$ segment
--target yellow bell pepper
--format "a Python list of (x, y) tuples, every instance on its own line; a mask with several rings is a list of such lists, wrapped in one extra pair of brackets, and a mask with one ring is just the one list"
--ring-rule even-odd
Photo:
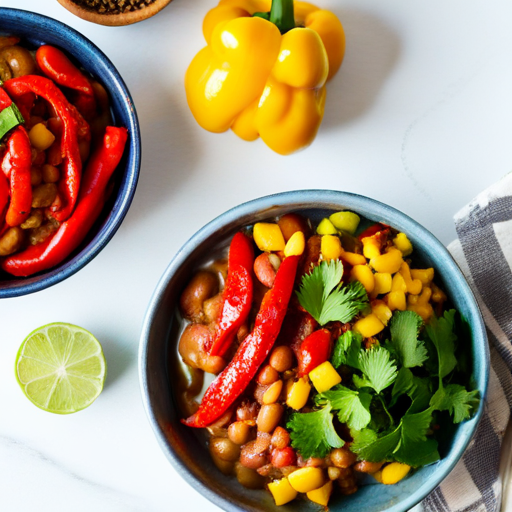
[(314, 139), (323, 118), (326, 93), (325, 83), (335, 75), (342, 63), (345, 47), (345, 38), (342, 25), (335, 15), (306, 2), (287, 0), (222, 0), (204, 17), (203, 32), (207, 46), (196, 55), (186, 73), (185, 82), (188, 104), (196, 120), (204, 129), (218, 134), (231, 128), (242, 139), (250, 141), (259, 137), (277, 153), (285, 155), (307, 147)]

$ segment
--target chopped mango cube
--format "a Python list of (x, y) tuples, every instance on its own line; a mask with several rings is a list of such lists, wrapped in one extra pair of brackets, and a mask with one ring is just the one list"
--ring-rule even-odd
[(365, 317), (360, 319), (354, 324), (353, 329), (361, 334), (364, 338), (368, 338), (375, 335), (383, 330), (385, 326), (379, 318), (373, 313), (371, 313)]
[(413, 247), (406, 234), (404, 233), (399, 233), (393, 240), (393, 244), (402, 252), (403, 256), (409, 256), (413, 251)]
[(418, 279), (423, 283), (421, 284), (429, 286), (434, 277), (434, 270), (433, 268), (430, 268), (426, 269), (411, 269), (411, 275), (413, 279)]
[(393, 247), (388, 250), (387, 253), (374, 257), (370, 259), (370, 265), (374, 268), (376, 272), (390, 273), (393, 274), (397, 272), (400, 268), (403, 260), (401, 251)]
[(255, 243), (260, 250), (265, 252), (280, 251), (284, 250), (285, 246), (285, 241), (281, 230), (277, 224), (271, 223), (255, 223), (253, 230), (253, 235)]
[(298, 494), (296, 490), (292, 488), (287, 478), (283, 478), (283, 479), (271, 482), (268, 485), (269, 490), (273, 496), (277, 506), (283, 505), (295, 499)]
[(335, 235), (337, 234), (337, 230), (336, 228), (328, 218), (324, 218), (319, 224), (317, 228), (317, 234), (322, 235)]
[(375, 285), (375, 281), (374, 276), (372, 271), (368, 265), (356, 265), (351, 269), (350, 274), (350, 281), (359, 281), (363, 285), (365, 289), (368, 294), (372, 293)]
[(380, 240), (373, 236), (369, 237), (364, 237), (361, 241), (363, 245), (363, 254), (367, 259), (371, 259), (377, 257), (381, 255), (381, 245)]
[(409, 465), (396, 462), (394, 462), (385, 466), (382, 470), (382, 483), (388, 485), (395, 484), (404, 478), (409, 472), (411, 468)]
[(333, 486), (332, 481), (329, 481), (323, 486), (318, 489), (316, 489), (307, 493), (307, 497), (312, 501), (323, 506), (327, 506), (329, 501), (330, 496), (332, 492)]
[(297, 231), (291, 236), (286, 244), (284, 249), (284, 253), (285, 257), (296, 255), (299, 256), (303, 254), (305, 247), (305, 237), (303, 231)]
[(287, 398), (286, 402), (289, 407), (298, 410), (305, 406), (309, 397), (311, 386), (308, 381), (307, 377), (303, 377), (292, 384), (287, 394)]
[(304, 467), (293, 472), (288, 476), (288, 480), (292, 488), (301, 493), (306, 493), (322, 487), (325, 481), (324, 473), (322, 469), (315, 467)]
[(363, 255), (351, 252), (343, 251), (340, 258), (345, 262), (346, 262), (353, 266), (358, 265), (365, 265), (366, 263), (366, 259)]
[(321, 239), (321, 252), (324, 260), (328, 261), (333, 260), (339, 259), (343, 251), (339, 237), (335, 235), (324, 235)]
[(391, 291), (386, 297), (387, 302), (388, 306), (392, 311), (397, 310), (404, 311), (406, 308), (406, 299), (404, 291)]
[(51, 131), (49, 131), (43, 123), (38, 123), (32, 127), (28, 134), (31, 143), (34, 148), (40, 151), (43, 151), (47, 149), (52, 145), (55, 140), (55, 137)]
[(419, 279), (413, 279), (410, 270), (409, 265), (404, 261), (401, 266), (399, 272), (404, 279), (408, 293), (414, 294), (416, 295), (420, 293), (423, 285)]
[(332, 365), (328, 360), (324, 362), (312, 370), (309, 374), (310, 379), (318, 392), (321, 393), (328, 390), (341, 382), (342, 378), (336, 371)]
[(432, 295), (432, 302), (443, 302), (447, 300), (447, 298), (445, 294), (435, 283), (431, 283)]
[(373, 293), (376, 295), (389, 293), (391, 290), (392, 281), (392, 277), (390, 273), (380, 273), (378, 272), (374, 274), (375, 285)]
[(360, 217), (356, 214), (349, 211), (343, 211), (332, 214), (329, 219), (334, 226), (339, 230), (344, 231), (352, 235), (356, 232), (358, 225), (359, 227)]
[(393, 277), (392, 282), (391, 291), (395, 292), (399, 291), (404, 293), (407, 292), (407, 286), (403, 277), (400, 273), (396, 273)]
[(385, 302), (380, 300), (376, 300), (371, 302), (372, 313), (376, 315), (379, 320), (386, 326), (392, 316), (392, 312)]

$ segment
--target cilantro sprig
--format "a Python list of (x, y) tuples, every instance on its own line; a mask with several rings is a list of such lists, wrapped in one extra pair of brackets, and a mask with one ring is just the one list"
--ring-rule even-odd
[(323, 261), (309, 274), (304, 276), (299, 290), (297, 294), (299, 302), (304, 309), (309, 312), (318, 323), (322, 326), (332, 321), (349, 322), (368, 305), (368, 298), (363, 285), (357, 281), (344, 285), (341, 282), (343, 274), (343, 263), (337, 259), (330, 262)]

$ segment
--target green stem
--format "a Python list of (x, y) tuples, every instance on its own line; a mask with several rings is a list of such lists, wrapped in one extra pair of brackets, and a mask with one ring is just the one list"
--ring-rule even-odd
[(279, 29), (282, 34), (283, 34), (292, 29), (295, 28), (294, 9), (294, 5), (293, 0), (272, 0), (272, 4), (269, 21), (275, 24)]
[(379, 399), (380, 400), (384, 410), (386, 413), (390, 421), (391, 426), (394, 426), (394, 421), (386, 406), (382, 397), (379, 393), (378, 395)]

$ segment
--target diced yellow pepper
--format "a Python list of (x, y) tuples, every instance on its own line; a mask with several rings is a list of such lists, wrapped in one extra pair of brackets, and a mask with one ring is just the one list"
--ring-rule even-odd
[(413, 251), (413, 247), (406, 234), (404, 233), (399, 233), (393, 240), (393, 244), (402, 252), (403, 256), (409, 256)]
[(277, 506), (283, 505), (295, 499), (298, 494), (296, 490), (292, 488), (287, 478), (283, 478), (280, 480), (274, 481), (268, 484), (269, 491), (270, 491), (274, 499)]
[(379, 320), (386, 326), (392, 316), (392, 312), (385, 302), (381, 300), (375, 300), (371, 302), (372, 313), (376, 315)]
[(253, 235), (255, 243), (260, 250), (265, 252), (280, 251), (284, 250), (285, 246), (285, 241), (280, 228), (277, 224), (271, 223), (255, 223), (253, 230)]
[(422, 288), (422, 282), (418, 279), (413, 279), (411, 275), (410, 269), (408, 264), (404, 261), (401, 266), (399, 272), (404, 279), (407, 288), (407, 292), (411, 294), (415, 294), (416, 295), (420, 293)]
[(55, 137), (52, 132), (49, 131), (43, 123), (38, 123), (32, 127), (28, 134), (31, 144), (34, 148), (40, 151), (43, 151), (47, 149), (52, 145), (55, 140)]
[(396, 273), (393, 277), (392, 280), (391, 292), (402, 292), (404, 293), (407, 292), (407, 286), (405, 281), (403, 277), (400, 273)]
[(365, 317), (360, 319), (354, 324), (353, 329), (361, 334), (364, 338), (368, 338), (382, 331), (386, 327), (379, 318), (373, 313), (371, 313)]
[(288, 477), (289, 482), (292, 488), (299, 492), (304, 493), (310, 492), (323, 486), (325, 481), (324, 473), (322, 469), (315, 467), (303, 467), (291, 473)]
[(303, 377), (293, 383), (287, 395), (287, 400), (286, 402), (289, 407), (298, 410), (305, 406), (309, 397), (311, 386), (308, 381), (307, 377)]
[(342, 378), (336, 371), (332, 365), (328, 360), (324, 362), (315, 368), (309, 373), (309, 377), (318, 392), (321, 393), (328, 390), (341, 382)]
[(443, 302), (447, 300), (447, 298), (445, 294), (435, 283), (431, 283), (432, 293), (431, 301), (435, 303), (442, 302)]
[(401, 251), (393, 247), (388, 250), (387, 253), (374, 257), (370, 259), (370, 265), (378, 272), (389, 273), (394, 274), (399, 270), (403, 260)]
[(363, 285), (365, 289), (368, 294), (372, 293), (375, 286), (375, 281), (374, 276), (372, 271), (368, 265), (356, 265), (351, 269), (350, 274), (350, 281), (359, 281)]
[(404, 311), (406, 308), (406, 299), (404, 291), (391, 291), (387, 296), (386, 294), (386, 299), (388, 306), (392, 311), (397, 310)]
[(377, 295), (389, 293), (391, 290), (392, 281), (392, 277), (390, 273), (380, 273), (378, 272), (374, 274), (375, 285), (373, 295)]
[(421, 295), (409, 295), (407, 299), (407, 309), (415, 312), (422, 317), (422, 319), (426, 322), (430, 319), (433, 314), (433, 309), (430, 303), (430, 299), (432, 295), (432, 291), (430, 287), (426, 286), (422, 289)]
[(323, 486), (318, 489), (311, 491), (307, 492), (307, 497), (312, 501), (323, 506), (327, 506), (332, 492), (333, 486), (332, 481), (329, 481)]
[(384, 467), (382, 470), (382, 483), (388, 485), (395, 484), (404, 478), (409, 472), (411, 468), (409, 465), (396, 462), (392, 462)]
[(337, 229), (353, 235), (356, 231), (360, 221), (360, 217), (356, 214), (352, 212), (348, 211), (343, 211), (332, 214), (329, 219)]
[(324, 218), (319, 224), (317, 228), (317, 234), (322, 235), (335, 235), (337, 234), (337, 230), (336, 228), (328, 218)]
[(419, 279), (422, 283), (424, 285), (430, 285), (430, 284), (434, 277), (434, 270), (433, 268), (430, 268), (426, 269), (411, 269), (411, 275), (413, 279)]
[(381, 255), (381, 244), (379, 240), (373, 236), (369, 237), (366, 237), (361, 240), (363, 247), (363, 253), (366, 258), (369, 259), (375, 258)]
[(348, 263), (353, 266), (358, 265), (365, 265), (366, 263), (366, 259), (363, 255), (351, 252), (343, 251), (340, 257), (342, 260)]
[(324, 235), (321, 239), (321, 252), (324, 260), (328, 261), (333, 260), (339, 259), (343, 251), (339, 237), (335, 235)]
[(303, 254), (305, 247), (305, 237), (303, 231), (296, 231), (289, 239), (284, 248), (284, 253), (285, 257), (296, 255), (299, 256)]

